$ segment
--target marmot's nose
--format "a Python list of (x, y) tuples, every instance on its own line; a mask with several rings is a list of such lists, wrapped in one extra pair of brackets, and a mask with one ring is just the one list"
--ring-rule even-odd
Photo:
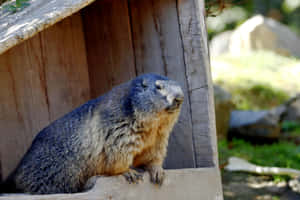
[(174, 93), (171, 103), (170, 101), (171, 105), (167, 108), (168, 111), (172, 111), (178, 109), (181, 105), (184, 99), (184, 96), (182, 91), (180, 90), (181, 91), (177, 91), (175, 95)]
[(174, 101), (182, 103), (180, 102), (183, 102), (184, 98), (184, 96), (182, 92), (181, 92), (177, 94), (176, 94), (174, 98)]
[(173, 105), (174, 108), (178, 108), (182, 103), (184, 99), (184, 96), (182, 94), (177, 94), (174, 98), (172, 107)]

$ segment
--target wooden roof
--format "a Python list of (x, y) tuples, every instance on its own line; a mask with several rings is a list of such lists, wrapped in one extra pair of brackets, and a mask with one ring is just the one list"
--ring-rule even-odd
[(37, 33), (52, 25), (66, 17), (67, 17), (96, 0), (31, 0), (29, 6), (22, 10), (15, 13), (11, 13), (2, 8), (5, 4), (0, 7), (0, 54), (4, 53), (4, 52), (23, 41), (31, 37)]

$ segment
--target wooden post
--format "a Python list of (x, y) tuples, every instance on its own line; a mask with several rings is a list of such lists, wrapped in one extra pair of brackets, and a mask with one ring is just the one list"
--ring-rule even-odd
[(186, 71), (191, 108), (192, 122), (192, 128), (194, 148), (196, 167), (218, 167), (217, 149), (216, 140), (215, 120), (213, 96), (213, 91), (210, 67), (205, 20), (204, 9), (204, 1), (198, 0), (177, 0), (177, 6), (184, 52)]

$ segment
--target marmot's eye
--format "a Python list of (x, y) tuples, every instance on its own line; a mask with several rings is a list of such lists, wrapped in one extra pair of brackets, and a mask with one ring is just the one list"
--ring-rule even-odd
[(159, 83), (157, 82), (155, 83), (156, 89), (160, 90), (163, 89), (162, 85)]
[(143, 88), (147, 88), (148, 86), (148, 85), (146, 81), (147, 80), (143, 80), (141, 84), (141, 85)]

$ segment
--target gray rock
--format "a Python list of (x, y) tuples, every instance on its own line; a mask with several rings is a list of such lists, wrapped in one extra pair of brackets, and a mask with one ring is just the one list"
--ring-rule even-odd
[(268, 50), (279, 54), (300, 57), (300, 40), (297, 35), (284, 25), (272, 19), (258, 15), (251, 18), (245, 22), (232, 33), (229, 44), (229, 50), (231, 54), (236, 55), (240, 55), (242, 52), (252, 50)]
[(233, 31), (226, 31), (219, 34), (212, 38), (211, 42), (210, 43), (210, 54), (212, 57), (216, 57), (223, 54), (228, 53), (229, 49), (229, 42), (232, 32)]
[(216, 85), (214, 85), (214, 93), (215, 103), (216, 123), (217, 135), (218, 139), (223, 139), (227, 138), (227, 135), (229, 126), (230, 114), (234, 107), (234, 103), (233, 105), (232, 100), (231, 94), (222, 88)]
[(275, 139), (279, 138), (280, 134), (280, 127), (279, 123), (281, 115), (285, 110), (285, 106), (281, 106), (271, 110), (257, 111), (240, 111), (236, 110), (231, 113), (230, 121), (229, 130), (231, 136), (246, 136), (271, 139)]
[(286, 110), (283, 115), (282, 118), (283, 121), (292, 121), (299, 122), (300, 124), (300, 94), (298, 94), (298, 95), (290, 99), (286, 104)]

